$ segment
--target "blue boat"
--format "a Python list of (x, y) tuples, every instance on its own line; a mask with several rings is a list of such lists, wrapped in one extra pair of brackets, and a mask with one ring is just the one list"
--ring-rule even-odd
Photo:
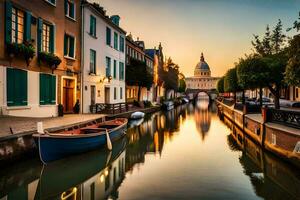
[(48, 163), (52, 161), (61, 159), (74, 154), (77, 154), (89, 151), (108, 146), (111, 141), (117, 140), (126, 134), (126, 130), (128, 121), (126, 118), (117, 118), (117, 119), (100, 123), (96, 123), (88, 124), (84, 127), (80, 127), (76, 126), (68, 128), (67, 130), (64, 129), (53, 132), (46, 132), (42, 134), (34, 134), (33, 136), (39, 149), (40, 160), (44, 163)]

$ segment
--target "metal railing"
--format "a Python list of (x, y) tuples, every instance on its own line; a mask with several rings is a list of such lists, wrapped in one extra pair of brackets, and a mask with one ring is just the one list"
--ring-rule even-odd
[(281, 110), (269, 108), (267, 111), (267, 121), (270, 122), (274, 122), (282, 124), (288, 126), (296, 128), (300, 128), (300, 112), (294, 111)]
[(90, 109), (91, 113), (111, 114), (116, 114), (129, 111), (133, 106), (133, 104), (131, 103), (119, 103), (113, 104), (97, 103), (98, 104), (90, 105)]

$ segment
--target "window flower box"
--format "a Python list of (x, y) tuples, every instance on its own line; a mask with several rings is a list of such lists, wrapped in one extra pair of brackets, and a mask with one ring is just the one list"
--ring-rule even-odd
[(26, 62), (27, 66), (29, 66), (30, 62), (33, 58), (35, 55), (35, 49), (33, 45), (29, 43), (25, 43), (25, 42), (23, 43), (13, 43), (7, 44), (7, 51), (9, 55), (11, 58), (16, 57), (24, 58), (24, 59)]
[(41, 64), (41, 62), (46, 64), (47, 65), (52, 69), (52, 72), (56, 69), (61, 62), (62, 61), (59, 57), (52, 53), (44, 52), (39, 52), (38, 56), (38, 60)]

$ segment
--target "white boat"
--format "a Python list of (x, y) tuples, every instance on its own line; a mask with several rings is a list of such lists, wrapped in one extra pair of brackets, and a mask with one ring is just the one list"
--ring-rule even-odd
[(145, 113), (138, 111), (133, 113), (132, 113), (130, 118), (133, 119), (139, 119), (144, 118), (145, 114)]
[(163, 103), (163, 108), (166, 110), (170, 110), (174, 109), (174, 102), (172, 101), (167, 101)]
[(189, 100), (186, 98), (184, 98), (182, 99), (184, 103), (189, 103)]

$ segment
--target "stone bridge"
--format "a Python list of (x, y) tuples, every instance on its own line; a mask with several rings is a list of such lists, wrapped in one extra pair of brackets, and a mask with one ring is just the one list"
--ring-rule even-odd
[(187, 89), (186, 91), (186, 95), (188, 96), (190, 100), (196, 100), (198, 98), (203, 98), (208, 97), (210, 101), (215, 100), (217, 96), (217, 91), (214, 89), (209, 90), (201, 89)]

